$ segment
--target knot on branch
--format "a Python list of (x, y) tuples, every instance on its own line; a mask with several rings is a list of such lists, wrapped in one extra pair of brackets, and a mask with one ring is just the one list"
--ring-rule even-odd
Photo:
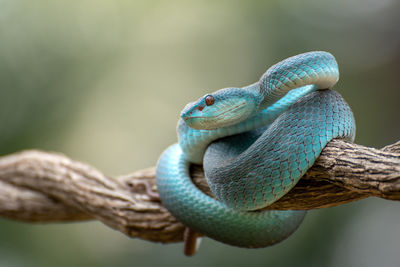
[[(155, 181), (155, 169), (151, 168), (115, 178), (107, 176), (87, 164), (72, 160), (62, 154), (37, 151), (26, 151), (0, 157), (0, 216), (11, 219), (29, 222), (58, 222), (96, 219), (113, 228), (130, 236), (157, 242), (176, 242), (182, 240), (184, 227), (165, 209), (152, 192), (156, 192)], [(313, 166), (293, 189), (287, 195), (267, 208), (280, 210), (295, 209), (311, 209), (331, 207), (372, 196), (393, 200), (400, 200), (400, 141), (379, 150), (358, 145), (339, 140), (333, 140), (326, 146)], [(194, 183), (207, 194), (211, 194), (205, 181), (202, 166), (192, 166), (191, 171)], [(142, 185), (150, 185), (150, 189)]]

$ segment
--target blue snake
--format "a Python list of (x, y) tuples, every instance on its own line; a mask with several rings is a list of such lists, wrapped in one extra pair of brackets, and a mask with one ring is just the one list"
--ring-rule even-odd
[[(353, 141), (355, 136), (355, 121), (351, 110), (340, 94), (330, 89), (337, 83), (339, 76), (337, 62), (329, 52), (313, 51), (288, 58), (270, 67), (257, 83), (241, 88), (226, 88), (207, 95), (194, 102), (190, 103), (183, 109), (178, 125), (178, 143), (171, 146), (162, 153), (157, 165), (156, 176), (157, 186), (163, 205), (182, 223), (194, 230), (221, 242), (235, 246), (252, 248), (269, 246), (281, 241), (293, 233), (301, 223), (306, 212), (298, 210), (285, 211), (259, 210), (276, 201), (292, 189), (314, 162), (328, 142), (334, 138), (340, 138)], [(203, 164), (207, 181), (216, 199), (208, 196), (201, 191), (192, 183), (189, 173), (190, 163)]]

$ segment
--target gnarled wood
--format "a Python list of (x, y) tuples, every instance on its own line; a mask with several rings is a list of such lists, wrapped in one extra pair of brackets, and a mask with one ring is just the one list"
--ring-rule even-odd
[[(151, 184), (155, 192), (155, 168), (138, 171), (132, 174), (113, 178), (105, 175), (87, 164), (72, 160), (62, 154), (37, 151), (25, 151), (0, 157), (0, 216), (11, 219), (29, 222), (56, 222), (98, 219), (105, 224), (130, 236), (158, 242), (176, 242), (182, 240), (184, 226), (175, 219), (143, 186), (143, 182)], [(291, 191), (280, 200), (268, 207), (268, 209), (311, 209), (331, 207), (372, 196), (393, 200), (400, 200), (400, 141), (380, 150), (349, 143), (341, 140), (333, 140), (324, 149), (314, 165)], [(193, 181), (206, 193), (211, 193), (205, 181), (201, 166), (192, 166)]]

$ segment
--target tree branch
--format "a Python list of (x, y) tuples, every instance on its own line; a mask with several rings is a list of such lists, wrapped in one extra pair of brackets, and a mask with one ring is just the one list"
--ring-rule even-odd
[[(109, 226), (130, 236), (157, 242), (176, 242), (182, 240), (184, 226), (175, 219), (146, 189), (142, 184), (149, 183), (155, 192), (155, 168), (138, 171), (132, 174), (113, 178), (105, 175), (87, 164), (72, 160), (62, 154), (37, 151), (25, 151), (0, 157), (0, 216), (11, 219), (29, 222), (58, 222), (97, 219)], [(268, 209), (311, 209), (331, 207), (372, 196), (393, 200), (400, 200), (400, 141), (380, 150), (349, 143), (341, 140), (333, 140), (324, 149), (314, 165), (291, 191), (280, 200), (268, 207)], [(211, 194), (206, 184), (201, 166), (192, 166), (193, 181), (206, 193)]]

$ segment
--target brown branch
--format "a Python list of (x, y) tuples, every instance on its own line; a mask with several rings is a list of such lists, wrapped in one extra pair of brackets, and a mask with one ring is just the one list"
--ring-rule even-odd
[[(109, 226), (130, 236), (158, 242), (172, 242), (181, 241), (184, 227), (142, 186), (144, 182), (152, 184), (152, 190), (156, 191), (155, 185), (154, 168), (139, 171), (129, 175), (113, 178), (105, 175), (87, 164), (72, 160), (61, 154), (36, 151), (25, 151), (0, 158), (0, 216), (11, 219), (29, 222), (58, 222), (97, 219)], [(333, 140), (327, 145), (314, 165), (293, 189), (288, 194), (268, 208), (273, 209), (311, 209), (331, 207), (372, 196), (393, 200), (400, 200), (400, 141), (381, 150), (369, 148), (339, 140)], [(192, 171), (195, 183), (205, 192), (209, 192), (200, 166), (193, 166)]]

